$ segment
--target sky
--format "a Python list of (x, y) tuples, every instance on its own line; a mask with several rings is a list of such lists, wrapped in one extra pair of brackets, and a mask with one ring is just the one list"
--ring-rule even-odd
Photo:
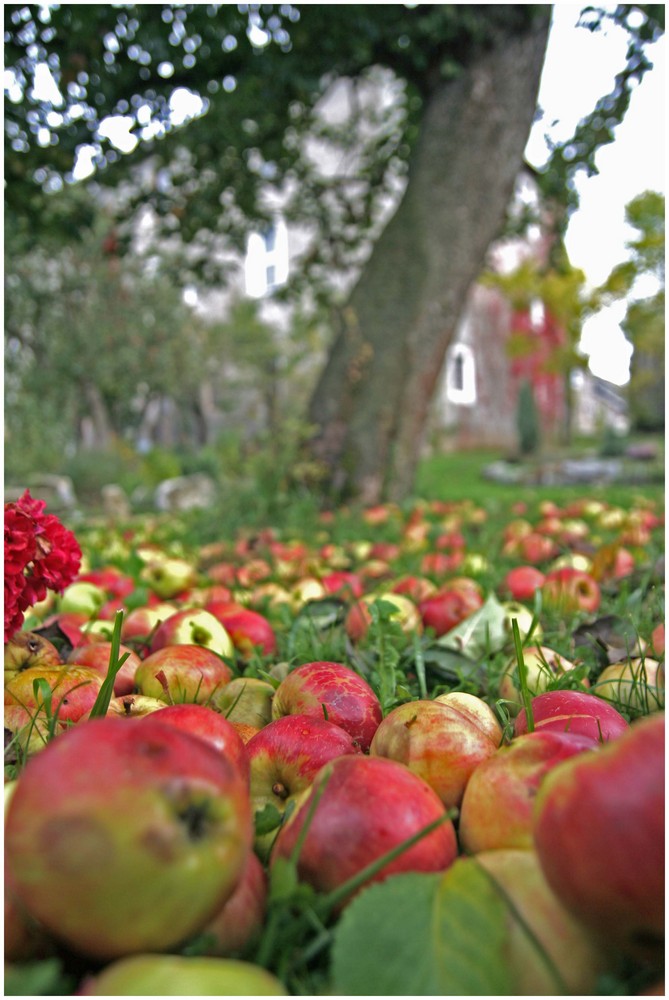
[[(634, 93), (625, 119), (615, 132), (615, 141), (598, 152), (595, 161), (600, 174), (588, 179), (582, 171), (577, 186), (581, 206), (571, 219), (565, 238), (571, 265), (582, 269), (592, 287), (602, 283), (615, 265), (629, 258), (625, 243), (635, 232), (625, 224), (625, 205), (644, 190), (665, 191), (666, 49), (664, 37), (647, 51), (653, 66)], [(545, 114), (534, 127), (526, 152), (527, 159), (537, 167), (545, 161), (545, 132), (558, 141), (569, 137), (580, 119), (592, 109), (598, 98), (612, 90), (615, 74), (623, 65), (626, 51), (625, 32), (613, 27), (595, 34), (576, 26), (582, 5), (556, 3), (540, 87), (539, 104)], [(619, 325), (625, 314), (625, 303), (619, 303), (585, 323), (580, 349), (589, 356), (589, 366), (593, 373), (619, 385), (628, 381), (631, 349)]]

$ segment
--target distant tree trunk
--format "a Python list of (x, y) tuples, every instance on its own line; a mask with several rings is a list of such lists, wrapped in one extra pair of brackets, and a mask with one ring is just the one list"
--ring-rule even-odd
[(551, 8), (547, 5), (528, 34), (504, 39), (452, 82), (441, 84), (428, 100), (404, 198), (378, 241), (339, 319), (333, 347), (309, 405), (309, 420), (317, 428), (310, 445), (311, 455), (323, 464), (332, 501), (354, 496), (364, 503), (405, 498), (412, 490), (431, 401), (470, 284), (480, 273), (487, 248), (499, 232), (521, 164), (536, 105)]
[[(90, 382), (84, 382), (84, 397), (88, 406), (87, 420), (82, 426), (82, 445), (93, 450), (104, 451), (109, 449), (114, 436), (111, 421), (106, 403), (98, 387)], [(83, 429), (87, 427), (88, 431)]]

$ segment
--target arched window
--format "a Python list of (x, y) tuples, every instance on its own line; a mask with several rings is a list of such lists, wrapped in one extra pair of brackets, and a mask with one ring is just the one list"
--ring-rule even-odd
[(474, 353), (468, 345), (456, 344), (451, 347), (447, 355), (446, 388), (447, 398), (456, 405), (473, 405), (476, 401), (476, 374)]

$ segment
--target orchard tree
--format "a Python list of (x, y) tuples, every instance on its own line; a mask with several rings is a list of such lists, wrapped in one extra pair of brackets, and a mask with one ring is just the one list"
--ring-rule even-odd
[[(551, 5), (123, 5), (5, 6), (7, 219), (28, 231), (64, 222), (59, 192), (88, 161), (95, 184), (114, 184), (129, 212), (139, 203), (151, 207), (170, 235), (188, 245), (188, 280), (218, 281), (231, 248), (242, 249), (249, 231), (270, 220), (278, 204), (289, 225), (307, 227), (311, 237), (291, 290), (321, 292), (332, 308), (332, 345), (307, 411), (314, 430), (307, 447), (323, 468), (323, 484), (333, 500), (354, 495), (366, 503), (411, 492), (430, 402), (469, 286), (480, 271), (487, 247), (501, 229), (534, 115), (550, 19)], [(587, 7), (585, 23), (593, 31), (609, 16), (629, 31), (629, 52), (611, 94), (605, 95), (571, 141), (555, 148), (542, 182), (554, 205), (567, 206), (574, 196), (569, 180), (580, 164), (595, 172), (594, 155), (625, 113), (631, 89), (649, 66), (643, 47), (662, 31), (663, 5), (620, 5), (612, 15)], [(127, 130), (123, 156), (106, 126), (112, 118)], [(346, 113), (328, 114), (327, 97), (338, 89)], [(317, 169), (323, 152), (348, 169)], [(184, 93), (194, 98), (189, 118), (180, 110)], [(336, 287), (348, 289), (338, 301)]]
[(634, 425), (641, 430), (664, 431), (665, 421), (665, 197), (657, 192), (647, 191), (634, 198), (626, 207), (626, 221), (637, 233), (625, 244), (630, 254), (629, 259), (616, 266), (596, 294), (600, 307), (622, 298), (628, 302), (622, 328), (633, 347), (628, 394), (630, 410)]

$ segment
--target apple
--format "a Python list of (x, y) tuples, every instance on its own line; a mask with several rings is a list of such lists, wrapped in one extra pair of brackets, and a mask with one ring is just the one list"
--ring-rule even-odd
[(563, 613), (577, 611), (594, 612), (599, 608), (601, 601), (601, 593), (598, 583), (589, 573), (569, 567), (562, 568), (548, 572), (542, 588), (542, 596), (545, 607), (552, 608)]
[(275, 689), (272, 684), (259, 678), (240, 676), (232, 679), (214, 695), (211, 704), (231, 722), (246, 724), (260, 729), (272, 720), (272, 705)]
[(665, 713), (655, 713), (633, 723), (624, 734), (594, 754), (579, 755), (553, 769), (539, 788), (535, 808), (534, 840), (545, 877), (560, 900), (582, 925), (598, 935), (609, 949), (644, 959), (662, 961), (664, 951), (665, 894), (664, 885), (665, 855)]
[[(164, 706), (161, 711), (160, 721), (175, 726), (179, 729), (204, 740), (235, 766), (248, 782), (249, 776), (249, 760), (243, 740), (232, 724), (214, 709), (202, 704), (192, 703), (181, 703)], [(148, 714), (143, 718), (149, 718)]]
[(394, 593), (403, 594), (407, 596), (418, 605), (423, 600), (437, 592), (437, 588), (435, 583), (425, 576), (405, 575), (392, 584), (391, 589)]
[(155, 556), (145, 564), (140, 574), (140, 579), (149, 586), (158, 597), (163, 600), (175, 597), (196, 584), (197, 580), (197, 574), (194, 567), (184, 558), (164, 556)]
[[(111, 659), (112, 645), (111, 641), (102, 641), (76, 647), (72, 650), (67, 659), (68, 664), (88, 667), (98, 672), (104, 680), (107, 675)], [(132, 693), (135, 689), (135, 674), (142, 661), (137, 653), (121, 643), (118, 650), (121, 657), (127, 653), (127, 658), (117, 673), (114, 680), (114, 695), (119, 696)]]
[(251, 658), (255, 651), (259, 651), (261, 655), (266, 656), (273, 654), (277, 647), (276, 637), (273, 629), (268, 619), (258, 612), (243, 606), (233, 601), (222, 601), (212, 600), (205, 605), (205, 609), (216, 617), (226, 629), (236, 649), (243, 659), (247, 660)]
[(493, 740), (485, 726), (481, 727), (469, 711), (460, 709), (456, 704), (420, 699), (399, 705), (390, 711), (378, 726), (371, 743), (370, 754), (400, 762), (427, 783), (436, 793), (446, 808), (459, 807), (470, 775), (480, 763), (496, 752), (501, 736)]
[(497, 746), (501, 745), (503, 738), (503, 730), (495, 711), (481, 698), (466, 692), (458, 691), (452, 691), (437, 696), (432, 700), (450, 706), (466, 717), (492, 740)]
[(168, 706), (164, 700), (141, 694), (135, 693), (126, 695), (114, 697), (110, 700), (107, 712), (107, 716), (117, 716), (123, 718), (129, 718), (142, 717), (155, 711), (164, 709)]
[(514, 601), (532, 601), (536, 593), (543, 585), (545, 578), (545, 574), (534, 566), (530, 565), (521, 565), (513, 568), (507, 572), (503, 579), (501, 587), (504, 592), (509, 594)]
[(471, 614), (482, 606), (483, 600), (478, 591), (471, 588), (467, 589), (463, 587), (451, 588), (447, 586), (419, 603), (419, 611), (424, 628), (433, 631), (437, 638), (447, 633)]
[[(523, 651), (523, 659), (526, 669), (528, 691), (533, 696), (545, 691), (551, 681), (575, 669), (576, 665), (548, 646), (527, 646)], [(518, 678), (519, 674), (518, 661), (514, 655), (508, 662), (500, 678), (498, 691), (499, 697), (508, 702), (507, 709), (512, 715), (521, 708), (521, 695)]]
[(5, 706), (18, 706), (26, 712), (25, 721), (36, 714), (45, 716), (44, 698), (41, 691), (36, 698), (34, 687), (35, 682), (43, 678), (51, 692), (51, 713), (62, 723), (75, 723), (92, 708), (104, 680), (98, 671), (86, 667), (65, 664), (48, 668), (38, 667), (31, 667), (12, 675), (5, 683)]
[(418, 609), (414, 602), (407, 596), (393, 592), (384, 592), (366, 595), (350, 606), (344, 622), (345, 631), (352, 642), (357, 643), (361, 642), (367, 637), (372, 620), (372, 614), (370, 607), (375, 600), (385, 601), (396, 609), (390, 612), (391, 620), (397, 622), (405, 634), (422, 631), (422, 623)]
[(240, 880), (232, 895), (214, 917), (203, 929), (202, 934), (214, 942), (207, 947), (206, 954), (228, 957), (245, 952), (251, 943), (257, 939), (263, 927), (267, 909), (268, 881), (265, 869), (256, 854), (252, 850), (249, 854)]
[(7, 764), (14, 760), (20, 761), (43, 749), (53, 736), (64, 731), (70, 724), (59, 719), (50, 725), (45, 711), (38, 712), (33, 709), (26, 709), (18, 704), (5, 704), (4, 711), (5, 746), (5, 759)]
[(513, 636), (513, 619), (517, 623), (521, 641), (525, 641), (531, 635), (535, 642), (539, 642), (543, 634), (542, 626), (539, 620), (535, 620), (534, 614), (526, 605), (516, 601), (502, 601), (500, 606), (504, 614), (504, 618), (502, 624), (505, 631), (508, 635), (507, 645), (512, 645), (514, 641)]
[(382, 711), (379, 699), (369, 684), (351, 668), (343, 664), (329, 661), (315, 661), (295, 667), (281, 682), (275, 692), (272, 703), (272, 718), (277, 719), (285, 715), (302, 714), (323, 718), (343, 728), (356, 740), (364, 753), (368, 750), (373, 736), (382, 718)]
[(113, 566), (107, 566), (79, 573), (75, 582), (87, 582), (92, 583), (106, 592), (109, 596), (117, 598), (125, 598), (135, 590), (135, 583), (132, 577), (125, 574)]
[(26, 763), (10, 803), (6, 822), (5, 845), (8, 883), (23, 906), (51, 933), (78, 954), (101, 960), (173, 947), (200, 930), (216, 914), (238, 885), (251, 847), (252, 827), (247, 784), (233, 765), (203, 741), (155, 718), (139, 720), (95, 719), (66, 731)]
[(202, 608), (186, 607), (174, 612), (157, 626), (150, 644), (150, 653), (154, 653), (164, 647), (182, 644), (197, 645), (206, 648), (223, 657), (234, 659), (234, 646), (227, 630), (214, 615)]
[[(445, 818), (444, 806), (429, 785), (403, 765), (385, 758), (354, 754), (337, 758), (325, 765), (317, 775), (298, 806), (279, 831), (269, 863), (274, 866), (278, 859), (292, 857), (299, 839), (303, 838), (297, 864), (299, 878), (320, 892), (327, 893), (338, 888), (369, 865), (435, 821), (443, 819), (441, 824), (386, 865), (364, 884), (381, 880), (400, 872), (432, 872), (445, 870), (457, 857), (457, 841), (452, 821)], [(315, 794), (320, 796), (306, 832), (305, 825)]]
[(502, 907), (502, 927), (488, 916), (485, 897), (479, 896), (472, 904), (472, 920), (491, 927), (498, 943), (500, 957), (509, 976), (508, 993), (515, 996), (568, 995), (594, 996), (597, 991), (598, 977), (609, 968), (609, 957), (570, 914), (545, 879), (535, 851), (530, 849), (517, 850), (500, 849), (480, 852), (473, 857), (459, 859), (446, 873), (442, 881), (441, 899), (448, 899), (448, 885), (461, 876), (463, 867), (475, 867), (489, 877), (491, 889)]
[(169, 703), (188, 702), (206, 703), (225, 687), (232, 678), (231, 669), (215, 652), (203, 645), (180, 643), (159, 647), (144, 658), (135, 674), (135, 683), (138, 691)]
[(143, 605), (132, 609), (125, 613), (121, 626), (121, 641), (137, 648), (141, 655), (148, 651), (149, 643), (154, 631), (160, 623), (176, 612), (175, 606), (166, 602)]
[(651, 635), (651, 649), (655, 656), (660, 657), (664, 655), (665, 649), (665, 626), (664, 622), (661, 622), (653, 628)]
[(644, 715), (664, 709), (665, 699), (664, 664), (649, 657), (641, 657), (627, 660), (609, 665), (601, 672), (593, 689), (595, 694), (625, 711), (630, 711)]
[(60, 597), (58, 603), (59, 613), (77, 613), (82, 614), (89, 618), (96, 616), (100, 609), (107, 599), (107, 595), (103, 589), (95, 584), (84, 581), (74, 582), (65, 588)]
[(458, 569), (464, 561), (464, 553), (461, 549), (451, 552), (440, 551), (426, 553), (422, 558), (420, 562), (420, 569), (421, 573), (431, 577), (442, 578)]
[(4, 646), (4, 673), (7, 680), (11, 675), (25, 669), (33, 667), (43, 667), (50, 668), (57, 667), (62, 664), (62, 658), (55, 645), (39, 633), (28, 631), (17, 631)]
[(538, 788), (546, 773), (563, 760), (575, 754), (597, 748), (599, 744), (587, 736), (548, 730), (539, 730), (516, 738), (510, 745), (499, 748), (497, 752), (478, 765), (469, 779), (462, 799), (458, 829), (459, 842), (463, 851), (469, 854), (496, 849), (529, 849), (533, 847), (533, 807)]
[(49, 616), (42, 623), (42, 628), (50, 628), (55, 625), (63, 634), (72, 646), (76, 646), (85, 640), (83, 630), (90, 620), (89, 614), (81, 612), (59, 612)]
[(108, 965), (95, 975), (87, 977), (78, 995), (116, 996), (120, 995), (193, 996), (243, 996), (288, 995), (280, 980), (271, 973), (257, 965), (239, 959), (196, 956), (143, 954), (119, 959)]
[[(549, 729), (564, 732), (580, 733), (602, 742), (607, 742), (619, 738), (629, 727), (624, 717), (605, 701), (593, 694), (574, 690), (550, 690), (534, 697), (531, 702), (536, 731)], [(514, 724), (514, 735), (519, 736), (528, 731), (526, 712), (524, 707), (516, 717)]]
[(323, 575), (321, 581), (322, 584), (328, 594), (339, 595), (345, 598), (351, 598), (358, 599), (363, 596), (364, 588), (362, 579), (358, 573), (341, 569), (332, 571)]
[[(259, 731), (246, 745), (250, 771), (250, 794), (254, 813), (261, 812), (269, 804), (282, 814), (299, 793), (307, 788), (323, 765), (334, 758), (346, 754), (360, 753), (360, 748), (354, 739), (341, 727), (316, 716), (294, 714), (275, 719)], [(266, 860), (275, 836), (275, 830), (267, 834), (256, 836), (255, 849)]]

